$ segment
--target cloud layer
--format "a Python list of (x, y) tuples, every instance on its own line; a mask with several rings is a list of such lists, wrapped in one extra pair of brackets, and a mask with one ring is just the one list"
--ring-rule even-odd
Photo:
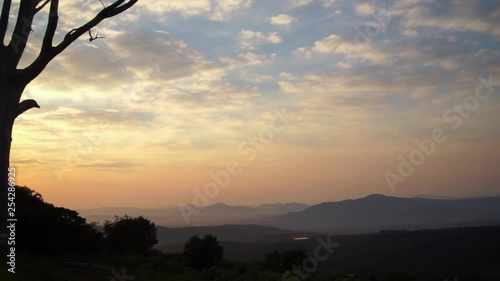
[[(274, 108), (287, 108), (290, 123), (254, 161), (246, 164), (247, 171), (217, 201), (248, 203), (259, 199), (259, 195), (241, 196), (248, 191), (268, 196), (267, 201), (317, 201), (389, 192), (382, 173), (393, 166), (399, 154), (410, 153), (415, 139), (426, 138), (433, 128), (447, 126), (442, 114), (474, 93), (481, 76), (500, 80), (500, 58), (499, 39), (500, 5), (492, 1), (418, 0), (356, 2), (337, 0), (292, 0), (288, 1), (214, 0), (165, 1), (142, 0), (133, 9), (104, 23), (94, 30), (108, 38), (90, 43), (83, 37), (51, 63), (44, 73), (29, 86), (23, 98), (35, 98), (43, 108), (19, 117), (14, 137), (13, 163), (21, 169), (20, 183), (31, 185), (61, 204), (76, 206), (110, 205), (110, 194), (119, 186), (137, 196), (136, 185), (145, 182), (147, 192), (161, 195), (140, 195), (144, 203), (123, 195), (117, 205), (161, 205), (189, 202), (193, 189), (209, 180), (208, 172), (222, 168), (228, 160), (245, 158), (238, 151), (238, 145), (268, 126)], [(498, 91), (474, 112), (417, 174), (400, 189), (401, 194), (473, 195), (498, 193), (498, 147), (500, 131), (490, 120), (498, 120)], [(58, 36), (91, 18), (103, 6), (85, 0), (61, 3), (61, 21)], [(36, 54), (45, 26), (46, 13), (41, 13), (33, 30), (33, 41), (22, 63), (27, 64)], [(102, 200), (88, 201), (97, 197), (96, 190), (86, 193), (89, 184), (111, 187)], [(71, 188), (73, 192), (56, 192), (61, 188)], [(458, 172), (470, 167), (466, 177)], [(457, 162), (458, 155), (464, 155), (463, 162)]]

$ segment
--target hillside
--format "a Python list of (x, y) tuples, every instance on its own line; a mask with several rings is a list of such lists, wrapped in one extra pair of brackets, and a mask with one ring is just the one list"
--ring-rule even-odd
[[(236, 241), (228, 239), (221, 239), (225, 259), (249, 263), (253, 262), (264, 261), (267, 254), (276, 249), (282, 251), (297, 249), (305, 249), (310, 256), (314, 256), (314, 251), (319, 244), (317, 238), (341, 245), (320, 266), (346, 272), (354, 272), (364, 275), (371, 275), (384, 276), (391, 273), (400, 272), (410, 273), (422, 280), (443, 280), (455, 274), (463, 276), (479, 274), (483, 277), (492, 278), (486, 280), (500, 280), (500, 239), (500, 225), (494, 226), (454, 228), (431, 230), (401, 231), (382, 231), (378, 233), (351, 235), (310, 235), (308, 240), (294, 240), (290, 237), (283, 236), (279, 239), (271, 240), (266, 239), (247, 241)], [(164, 252), (182, 252), (183, 244), (160, 247)], [(484, 280), (472, 277), (468, 280)]]
[(301, 237), (305, 235), (312, 235), (311, 233), (307, 233), (280, 229), (272, 227), (253, 225), (224, 225), (220, 226), (204, 226), (190, 227), (172, 228), (157, 226), (157, 233), (159, 242), (157, 247), (162, 247), (185, 243), (188, 239), (194, 235), (201, 237), (210, 234), (218, 237), (219, 241), (231, 242), (260, 241), (272, 241), (284, 239), (293, 239), (293, 237)]
[(364, 233), (375, 232), (382, 229), (411, 229), (438, 228), (460, 226), (488, 225), (500, 222), (500, 197), (445, 200), (441, 199), (407, 198), (392, 197), (381, 195), (371, 195), (364, 198), (337, 202), (328, 202), (312, 206), (300, 212), (291, 212), (284, 215), (280, 215), (269, 221), (261, 221), (266, 225), (271, 225), (286, 229), (314, 231), (332, 233)]

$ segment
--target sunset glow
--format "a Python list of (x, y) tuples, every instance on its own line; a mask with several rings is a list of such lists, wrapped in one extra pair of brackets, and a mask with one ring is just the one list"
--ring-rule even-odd
[[(11, 158), (18, 172), (17, 182), (41, 193), (48, 202), (73, 209), (112, 206), (156, 207), (193, 203), (193, 197), (214, 181), (220, 188), (208, 203), (222, 202), (234, 205), (276, 202), (301, 202), (309, 204), (364, 196), (375, 193), (399, 196), (474, 197), (500, 194), (500, 110), (500, 51), (499, 4), (492, 1), (387, 1), (300, 0), (277, 1), (227, 0), (154, 1), (140, 0), (129, 12), (104, 22), (93, 31), (107, 38), (91, 41), (83, 37), (53, 61), (27, 89), (23, 97), (36, 99), (42, 108), (27, 112), (16, 120)], [(61, 1), (61, 21), (56, 37), (63, 38), (66, 32), (90, 19), (103, 6), (97, 1)], [(30, 47), (23, 59), (25, 65), (38, 54), (48, 12), (43, 10), (37, 18)], [(407, 177), (398, 170), (405, 160), (413, 166)], [(229, 174), (227, 186), (222, 187), (216, 178), (221, 172)], [(387, 171), (399, 178), (396, 184), (388, 184)], [(440, 137), (432, 138), (435, 129), (440, 129)], [(231, 174), (228, 165), (238, 171)]]

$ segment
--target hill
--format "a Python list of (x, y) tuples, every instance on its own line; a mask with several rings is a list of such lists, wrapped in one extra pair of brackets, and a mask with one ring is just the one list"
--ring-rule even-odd
[[(265, 204), (257, 206), (233, 206), (222, 203), (218, 203), (201, 208), (197, 207), (199, 214), (190, 217), (190, 225), (210, 225), (239, 224), (250, 224), (254, 222), (268, 219), (278, 215), (285, 214), (292, 211), (301, 211), (307, 208), (308, 205), (297, 203), (281, 203)], [(106, 220), (113, 220), (114, 216), (121, 216), (125, 215), (136, 216), (142, 216), (154, 222), (158, 225), (173, 227), (183, 227), (187, 226), (185, 221), (178, 206), (170, 206), (162, 208), (146, 208), (124, 207), (105, 207), (89, 209), (82, 209), (78, 210), (79, 214), (88, 220), (102, 224)]]
[(337, 202), (328, 202), (312, 206), (300, 212), (292, 212), (274, 217), (273, 220), (261, 221), (266, 225), (270, 225), (286, 229), (316, 231), (330, 233), (366, 233), (375, 232), (382, 229), (413, 229), (436, 228), (459, 226), (489, 225), (500, 222), (500, 197), (445, 200), (441, 199), (407, 198), (392, 197), (381, 195), (371, 195), (364, 198)]

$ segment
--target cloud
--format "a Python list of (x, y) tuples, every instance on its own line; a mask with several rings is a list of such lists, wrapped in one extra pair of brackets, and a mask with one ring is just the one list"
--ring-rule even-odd
[(264, 33), (262, 32), (257, 32), (249, 30), (242, 30), (239, 35), (239, 41), (240, 39), (239, 47), (242, 49), (247, 49), (251, 50), (256, 49), (260, 46), (264, 44), (277, 44), (281, 42), (281, 38), (277, 32)]
[(252, 0), (220, 0), (216, 1), (206, 0), (196, 0), (174, 1), (165, 1), (141, 0), (137, 5), (144, 7), (150, 12), (157, 15), (163, 15), (166, 13), (178, 13), (186, 17), (197, 16), (205, 16), (211, 20), (216, 21), (226, 21), (236, 14), (242, 11), (250, 8), (252, 4)]
[[(130, 152), (130, 159), (123, 159), (127, 163), (139, 163), (142, 159), (153, 159), (158, 151), (136, 155), (138, 142), (145, 146), (151, 143), (150, 137), (141, 138), (140, 135), (156, 135), (155, 141), (167, 143), (185, 143), (190, 145), (182, 147), (183, 151), (195, 151), (201, 148), (221, 145), (235, 138), (241, 130), (234, 125), (242, 121), (230, 115), (246, 110), (250, 112), (254, 101), (261, 96), (259, 90), (253, 87), (242, 87), (233, 84), (225, 77), (229, 73), (274, 61), (275, 55), (271, 53), (258, 54), (246, 51), (240, 53), (223, 55), (209, 60), (204, 52), (191, 48), (186, 42), (167, 33), (150, 33), (137, 30), (119, 31), (113, 31), (112, 36), (95, 44), (95, 48), (82, 44), (77, 44), (60, 55), (28, 89), (27, 94), (39, 101), (43, 109), (19, 118), (18, 123), (23, 128), (17, 132), (22, 136), (23, 144), (44, 143), (31, 148), (39, 150), (30, 157), (42, 159), (42, 166), (49, 167), (48, 162), (65, 164), (68, 151), (65, 146), (80, 140), (85, 141), (84, 133), (104, 132), (106, 141), (93, 149), (99, 153), (90, 155), (75, 166), (103, 167), (99, 161), (103, 159), (116, 159), (112, 152), (117, 147)], [(276, 42), (275, 35), (270, 32), (260, 43), (258, 34), (256, 44)], [(253, 82), (270, 81), (270, 76), (254, 75)], [(27, 158), (25, 151), (16, 150), (16, 154), (21, 159)], [(126, 142), (132, 133), (137, 142)], [(186, 132), (194, 123), (197, 127), (195, 131)], [(38, 132), (34, 135), (25, 136), (27, 131)]]
[(431, 87), (421, 86), (423, 87), (418, 87), (418, 88), (411, 92), (411, 98), (416, 100), (421, 99), (422, 99), (431, 95), (432, 95), (433, 91), (437, 91), (435, 87)]
[(374, 13), (375, 9), (375, 7), (371, 4), (367, 2), (363, 2), (365, 3), (360, 3), (354, 4), (355, 10), (356, 13), (361, 16), (366, 16)]
[(405, 29), (400, 32), (400, 33), (405, 36), (410, 37), (415, 37), (419, 34), (418, 33), (416, 30), (412, 29)]
[(241, 10), (248, 9), (252, 5), (252, 0), (216, 0), (218, 1), (213, 1), (212, 14), (210, 18), (215, 21), (223, 21), (228, 19), (235, 13)]
[(239, 73), (239, 76), (241, 80), (249, 83), (258, 84), (270, 82), (274, 80), (274, 77), (271, 75), (266, 75), (255, 73), (250, 72), (246, 70), (244, 70)]
[(320, 0), (321, 3), (323, 7), (327, 7), (328, 8), (333, 6), (339, 2), (339, 0)]
[(498, 63), (500, 59), (500, 53), (492, 50), (484, 49), (471, 52), (469, 48), (471, 48), (469, 43), (462, 41), (457, 41), (457, 38), (448, 36), (437, 36), (430, 38), (421, 38), (417, 40), (413, 39), (407, 42), (386, 48), (387, 54), (391, 54), (391, 58), (393, 62), (397, 63), (397, 67), (408, 71), (412, 69), (423, 68), (435, 68), (442, 72), (442, 78), (452, 74), (456, 80), (459, 74), (468, 78), (474, 77), (474, 73), (480, 73), (484, 71), (491, 71), (494, 65)]
[(292, 8), (296, 8), (308, 5), (314, 1), (315, 0), (288, 0), (289, 7)]
[(274, 25), (281, 25), (287, 27), (289, 27), (292, 23), (294, 20), (295, 19), (291, 16), (284, 14), (280, 14), (275, 16), (274, 16), (269, 19), (270, 23)]
[(334, 54), (341, 55), (341, 59), (346, 59), (349, 61), (366, 61), (377, 64), (382, 64), (387, 58), (386, 54), (375, 49), (369, 42), (357, 43), (352, 40), (346, 39), (335, 34), (332, 34), (322, 39), (314, 42), (313, 47), (302, 47), (297, 49), (295, 53), (304, 54), (306, 57), (315, 54)]
[(288, 0), (288, 7), (291, 9), (307, 6), (315, 2), (321, 4), (321, 6), (328, 8), (339, 2), (339, 0)]
[(160, 15), (160, 14), (177, 12), (185, 16), (194, 16), (204, 14), (209, 14), (212, 9), (212, 4), (210, 0), (198, 0), (176, 1), (162, 1), (146, 0), (144, 1), (139, 1), (137, 5), (144, 7), (149, 11), (156, 14)]
[[(42, 108), (28, 112), (17, 119), (12, 154), (13, 162), (20, 166), (27, 184), (51, 186), (57, 181), (51, 163), (74, 166), (74, 170), (64, 176), (70, 177), (83, 168), (82, 179), (68, 193), (87, 194), (89, 179), (114, 178), (105, 183), (131, 189), (131, 182), (147, 182), (150, 190), (166, 190), (164, 198), (174, 198), (184, 191), (174, 186), (190, 187), (203, 184), (209, 169), (236, 156), (238, 144), (268, 125), (273, 107), (287, 107), (290, 124), (256, 160), (263, 175), (277, 175), (272, 166), (284, 167), (290, 163), (302, 167), (295, 172), (283, 168), (283, 173), (303, 175), (303, 167), (311, 167), (303, 158), (330, 168), (325, 159), (343, 159), (337, 168), (351, 170), (353, 175), (337, 186), (354, 186), (359, 166), (344, 163), (365, 163), (362, 170), (382, 168), (385, 161), (407, 151), (403, 150), (390, 154), (420, 136), (428, 137), (428, 129), (443, 125), (442, 112), (474, 92), (478, 75), (491, 74), (496, 82), (500, 76), (500, 53), (498, 42), (499, 4), (494, 1), (460, 1), (402, 0), (392, 7), (385, 7), (386, 1), (371, 1), (295, 0), (282, 2), (238, 0), (217, 1), (213, 0), (164, 1), (141, 0), (133, 8), (121, 15), (105, 21), (92, 31), (108, 38), (90, 43), (85, 35), (54, 60), (36, 80), (29, 85), (22, 99), (35, 98)], [(450, 143), (464, 140), (458, 151), (472, 151), (469, 147), (483, 147), (476, 139), (489, 139), (500, 134), (492, 120), (498, 119), (498, 99), (493, 95), (464, 125), (463, 129), (450, 136)], [(61, 1), (61, 25), (56, 36), (59, 41), (66, 32), (89, 20), (103, 8), (99, 1)], [(381, 14), (383, 7), (389, 10), (391, 18), (387, 28), (375, 38), (359, 43), (352, 36), (364, 16)], [(24, 63), (38, 54), (48, 14), (45, 10), (37, 16), (31, 37), (35, 43), (30, 45)], [(334, 187), (336, 182), (317, 176), (318, 183)], [(377, 18), (366, 17), (367, 26), (376, 22)], [(177, 181), (166, 178), (169, 173), (178, 177)], [(175, 172), (181, 166), (186, 177)], [(366, 153), (377, 150), (370, 159)], [(447, 161), (438, 164), (447, 168)], [(59, 188), (52, 196), (60, 194)]]
[(279, 78), (283, 80), (289, 80), (287, 81), (293, 80), (297, 80), (298, 78), (296, 76), (289, 72), (282, 72), (280, 73), (279, 74)]
[(498, 26), (500, 23), (500, 3), (488, 3), (486, 8), (481, 8), (481, 1), (466, 1), (452, 0), (447, 9), (441, 12), (436, 12), (437, 8), (432, 7), (438, 4), (434, 3), (427, 5), (420, 5), (412, 7), (402, 18), (402, 25), (407, 28), (423, 27), (434, 28), (438, 28), (442, 30), (455, 31), (468, 31), (489, 33), (500, 38), (500, 30)]

